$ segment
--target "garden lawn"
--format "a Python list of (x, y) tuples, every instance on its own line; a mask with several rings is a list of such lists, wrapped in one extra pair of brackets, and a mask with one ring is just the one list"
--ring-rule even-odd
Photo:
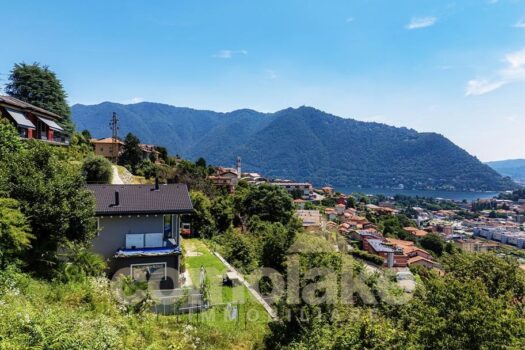
[[(225, 331), (239, 332), (240, 339), (252, 339), (255, 343), (260, 341), (268, 329), (267, 324), (271, 319), (264, 308), (259, 304), (244, 285), (234, 287), (222, 286), (223, 275), (228, 271), (226, 267), (208, 248), (204, 241), (197, 239), (183, 239), (184, 261), (194, 286), (199, 284), (201, 266), (205, 268), (209, 284), (211, 309), (198, 315), (185, 315), (196, 322), (201, 322)], [(232, 313), (228, 306), (238, 307), (238, 315), (232, 319)]]

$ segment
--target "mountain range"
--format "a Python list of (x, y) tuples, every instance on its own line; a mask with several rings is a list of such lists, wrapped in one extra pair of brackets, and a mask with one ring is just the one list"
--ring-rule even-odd
[(106, 102), (96, 105), (74, 105), (71, 111), (78, 130), (88, 129), (94, 137), (101, 138), (110, 136), (109, 121), (113, 112), (117, 112), (120, 122), (120, 136), (131, 132), (139, 137), (143, 142), (167, 147), (170, 154), (193, 160), (203, 156), (211, 165), (233, 166), (237, 156), (242, 157), (243, 171), (258, 172), (269, 178), (288, 178), (300, 181), (310, 181), (316, 185), (353, 186), (388, 188), (401, 187), (413, 189), (486, 190), (503, 190), (513, 188), (515, 184), (475, 158), (443, 136), (435, 133), (420, 133), (411, 129), (394, 127), (382, 124), (338, 117), (310, 107), (290, 108), (273, 113), (261, 113), (247, 108), (226, 113), (177, 107), (164, 104), (145, 102), (127, 105)]
[(515, 181), (521, 184), (525, 184), (525, 159), (515, 159), (511, 160), (506, 160), (490, 162), (485, 163), (504, 176), (507, 176), (511, 178)]

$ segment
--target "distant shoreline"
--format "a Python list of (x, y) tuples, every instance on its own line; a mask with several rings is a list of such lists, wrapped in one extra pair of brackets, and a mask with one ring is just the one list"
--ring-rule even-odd
[(369, 195), (384, 195), (386, 196), (403, 195), (415, 197), (416, 196), (423, 197), (440, 198), (457, 201), (461, 201), (466, 200), (470, 202), (480, 199), (487, 199), (495, 197), (502, 192), (494, 191), (488, 191), (484, 192), (480, 191), (474, 191), (470, 192), (464, 191), (428, 190), (391, 189), (379, 188), (362, 188), (351, 186), (337, 186), (333, 188), (339, 192), (346, 194), (359, 193), (363, 193)]

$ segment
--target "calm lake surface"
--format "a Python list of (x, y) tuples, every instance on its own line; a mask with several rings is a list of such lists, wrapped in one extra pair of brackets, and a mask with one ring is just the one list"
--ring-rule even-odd
[(470, 202), (479, 199), (488, 199), (498, 195), (500, 192), (464, 192), (432, 190), (412, 190), (390, 189), (349, 187), (348, 187), (335, 187), (336, 191), (347, 194), (356, 193), (362, 193), (372, 195), (382, 194), (388, 196), (401, 195), (425, 197), (441, 198), (459, 201), (466, 200)]

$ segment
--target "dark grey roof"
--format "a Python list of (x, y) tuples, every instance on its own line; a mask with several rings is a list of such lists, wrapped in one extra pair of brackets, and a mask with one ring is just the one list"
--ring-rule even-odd
[(42, 114), (42, 115), (52, 117), (52, 118), (61, 120), (63, 118), (56, 114), (44, 109), (33, 105), (13, 97), (9, 96), (0, 96), (0, 103), (19, 108), (23, 109), (27, 111), (27, 110)]
[[(169, 184), (167, 185), (159, 185), (159, 190), (154, 190), (154, 185), (87, 185), (87, 188), (94, 194), (96, 201), (96, 216), (140, 214), (166, 214), (189, 213), (193, 212), (193, 207), (186, 184)], [(119, 205), (115, 206), (115, 194), (118, 190), (119, 196)]]

